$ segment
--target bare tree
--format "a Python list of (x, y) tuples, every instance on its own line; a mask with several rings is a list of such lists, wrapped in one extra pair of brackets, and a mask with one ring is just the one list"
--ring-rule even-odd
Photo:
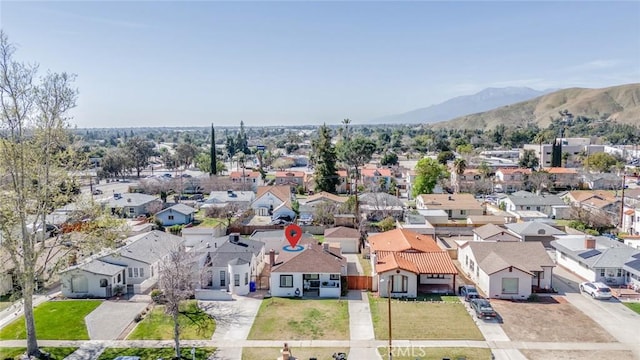
[(527, 183), (535, 190), (537, 194), (540, 194), (543, 188), (550, 188), (552, 183), (549, 172), (543, 171), (534, 171), (529, 175), (527, 179)]

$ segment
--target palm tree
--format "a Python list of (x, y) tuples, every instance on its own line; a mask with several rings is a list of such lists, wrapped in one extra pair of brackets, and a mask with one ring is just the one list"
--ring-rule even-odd
[(342, 120), (342, 124), (344, 125), (343, 138), (343, 140), (347, 140), (349, 137), (349, 125), (351, 122), (351, 120), (347, 118), (346, 118)]
[(460, 192), (460, 179), (461, 177), (464, 173), (467, 167), (467, 163), (465, 159), (460, 158), (456, 158), (454, 162), (454, 170), (457, 175), (457, 179), (456, 183), (457, 187), (457, 192)]

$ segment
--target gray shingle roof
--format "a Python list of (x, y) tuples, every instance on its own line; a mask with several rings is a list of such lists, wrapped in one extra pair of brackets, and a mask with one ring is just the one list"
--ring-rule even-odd
[(547, 206), (562, 205), (566, 205), (564, 201), (560, 197), (556, 195), (537, 195), (533, 194), (529, 195), (515, 195), (515, 193), (507, 197), (514, 205), (519, 206)]
[(527, 272), (539, 271), (543, 271), (543, 266), (548, 267), (556, 266), (549, 256), (541, 243), (537, 242), (475, 242), (471, 241), (462, 246), (469, 246), (482, 270), (488, 274), (491, 274), (511, 266)]
[(151, 264), (167, 255), (179, 245), (183, 242), (183, 238), (164, 232), (155, 230), (150, 232), (145, 233), (134, 236), (127, 239), (127, 244), (115, 251), (121, 256), (137, 260), (149, 264)]
[(179, 203), (163, 210), (160, 211), (156, 214), (160, 214), (165, 212), (174, 211), (180, 213), (180, 214), (189, 215), (196, 212), (197, 211), (193, 208), (184, 204)]
[[(585, 236), (579, 235), (569, 235), (567, 236), (558, 236), (556, 240), (550, 242), (551, 246), (560, 251), (573, 260), (578, 261), (584, 264), (590, 268), (622, 268), (625, 263), (634, 255), (640, 254), (640, 250), (634, 249), (620, 242), (601, 236), (595, 237), (596, 242), (595, 249), (586, 249)], [(598, 250), (594, 253), (592, 250)]]
[[(236, 244), (229, 241), (222, 244), (218, 249), (211, 253), (211, 262), (214, 267), (221, 267), (225, 266), (231, 262), (232, 263), (237, 259), (250, 263), (253, 256), (259, 256), (264, 246), (263, 242), (241, 238)], [(235, 264), (239, 264), (236, 260)]]
[(159, 198), (150, 195), (137, 193), (122, 193), (120, 197), (116, 200), (113, 196), (106, 201), (109, 206), (117, 208), (124, 207), (136, 207), (144, 205), (154, 201), (159, 201)]
[(96, 274), (102, 275), (113, 276), (117, 274), (127, 267), (126, 266), (116, 265), (105, 262), (97, 259), (93, 259), (93, 260), (86, 263), (82, 264), (66, 269), (66, 271), (71, 270), (77, 268), (89, 272)]
[(566, 233), (542, 222), (533, 221), (529, 222), (515, 223), (505, 224), (506, 228), (516, 234), (522, 236), (539, 236), (562, 235)]

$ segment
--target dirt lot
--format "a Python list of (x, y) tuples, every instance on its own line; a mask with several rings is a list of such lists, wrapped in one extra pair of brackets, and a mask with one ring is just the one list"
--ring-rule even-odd
[(572, 351), (550, 350), (521, 350), (522, 354), (530, 360), (546, 360), (550, 359), (559, 360), (573, 360), (577, 359), (584, 360), (598, 360), (605, 359), (628, 360), (635, 360), (634, 354), (630, 351), (614, 351), (608, 350), (590, 351)]
[(569, 303), (562, 297), (554, 297), (551, 301), (544, 303), (513, 302), (504, 300), (491, 300), (493, 307), (503, 319), (502, 327), (512, 341), (562, 342), (616, 342), (616, 340), (601, 327), (579, 310)]

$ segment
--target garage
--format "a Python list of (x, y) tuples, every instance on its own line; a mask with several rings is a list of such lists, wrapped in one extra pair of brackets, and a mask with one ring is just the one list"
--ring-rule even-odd
[(336, 227), (334, 228), (326, 229), (324, 233), (324, 237), (326, 242), (335, 243), (339, 243), (341, 248), (342, 253), (357, 253), (359, 244), (360, 232), (356, 229), (345, 227)]
[(502, 294), (510, 295), (517, 294), (518, 294), (519, 290), (519, 279), (517, 278), (502, 278)]
[(88, 293), (88, 280), (85, 276), (79, 275), (81, 276), (73, 276), (71, 280), (71, 284), (72, 290), (70, 290), (74, 293)]

